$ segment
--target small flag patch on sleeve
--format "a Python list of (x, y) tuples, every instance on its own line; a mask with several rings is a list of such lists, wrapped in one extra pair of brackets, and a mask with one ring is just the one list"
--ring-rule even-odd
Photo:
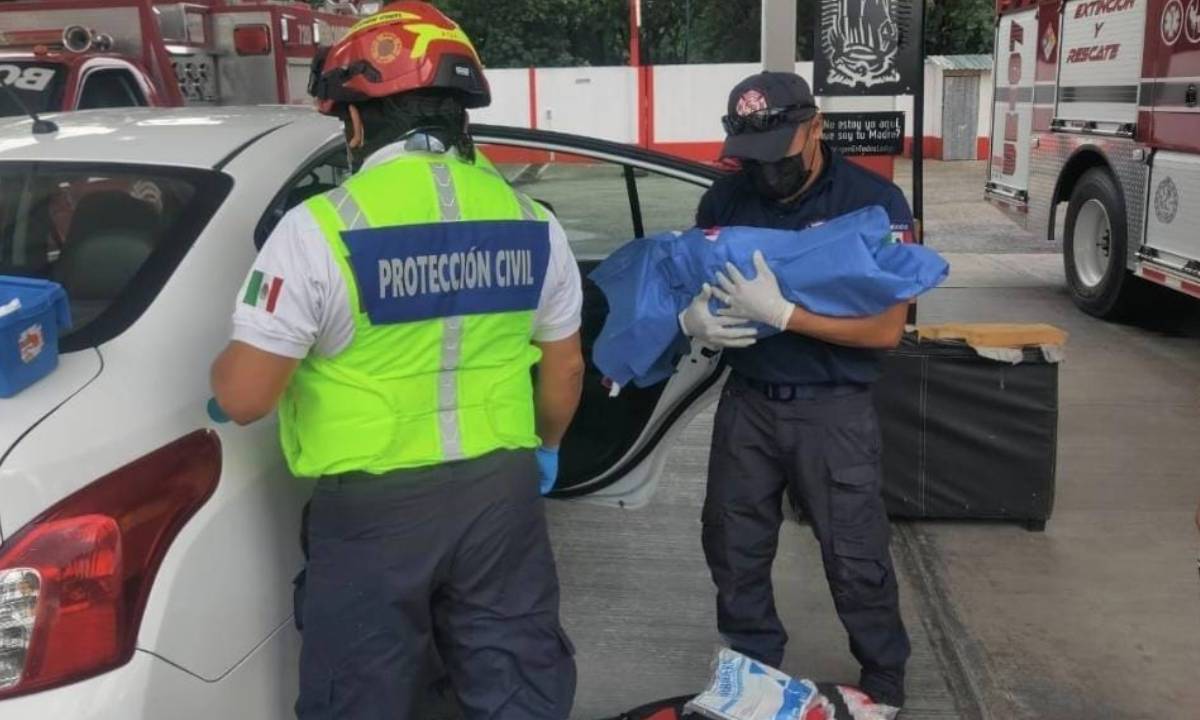
[(915, 238), (911, 226), (904, 224), (891, 224), (892, 231), (891, 240), (893, 243), (908, 244), (915, 242)]
[(283, 278), (271, 275), (255, 270), (250, 276), (243, 299), (245, 304), (262, 309), (269, 313), (274, 313), (283, 285)]

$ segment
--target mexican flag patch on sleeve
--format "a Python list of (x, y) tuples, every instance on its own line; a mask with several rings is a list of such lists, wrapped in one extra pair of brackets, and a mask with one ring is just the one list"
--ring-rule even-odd
[(268, 313), (274, 313), (282, 288), (284, 281), (282, 277), (269, 275), (255, 269), (251, 275), (243, 299), (244, 304), (264, 310)]
[(899, 244), (907, 244), (915, 242), (915, 238), (911, 226), (904, 224), (892, 224), (891, 242)]

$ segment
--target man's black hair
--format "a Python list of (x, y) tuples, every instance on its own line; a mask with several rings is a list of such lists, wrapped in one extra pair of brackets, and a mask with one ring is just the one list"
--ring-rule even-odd
[[(461, 97), (456, 93), (438, 89), (414, 91), (390, 97), (355, 103), (363, 123), (364, 145), (354, 152), (360, 162), (378, 149), (395, 142), (414, 132), (424, 132), (437, 138), (447, 147), (455, 147), (463, 159), (474, 162), (474, 145), (467, 131), (467, 112)], [(347, 111), (343, 111), (343, 120), (348, 120)]]

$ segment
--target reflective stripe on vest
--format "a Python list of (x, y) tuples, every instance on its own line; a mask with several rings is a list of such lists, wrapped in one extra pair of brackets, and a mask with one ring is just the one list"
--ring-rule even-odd
[[(439, 422), (443, 455), (450, 460), (461, 459), (463, 455), (460, 439), (462, 434), (457, 421), (457, 385), (455, 373), (459, 362), (459, 351), (462, 338), (463, 319), (460, 315), (445, 318), (441, 349), (441, 370), (438, 377)], [(461, 221), (461, 214), (450, 170), (444, 163), (436, 162), (430, 165), (436, 182), (441, 218), (444, 222)]]
[[(354, 176), (347, 184), (307, 202), (331, 247), (347, 285), (355, 319), (355, 341), (335, 358), (308, 357), (299, 367), (279, 412), (284, 451), (294, 475), (309, 476), (353, 471), (380, 472), (475, 457), (502, 448), (537, 447), (530, 368), (541, 355), (531, 343), (533, 317), (549, 258), (548, 228), (544, 216), (525, 195), (512, 189), (485, 159), (474, 166), (450, 156), (411, 155), (393, 160)], [(456, 186), (455, 174), (466, 181), (466, 187)]]

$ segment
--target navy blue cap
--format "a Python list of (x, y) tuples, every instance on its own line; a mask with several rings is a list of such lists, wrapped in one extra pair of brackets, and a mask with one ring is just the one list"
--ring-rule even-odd
[(763, 131), (747, 130), (737, 134), (727, 134), (721, 156), (771, 162), (781, 159), (787, 155), (798, 127), (816, 115), (818, 109), (808, 82), (796, 73), (767, 71), (752, 75), (736, 85), (728, 96), (727, 111), (729, 117), (742, 117), (764, 110), (792, 110), (786, 122), (777, 127)]

